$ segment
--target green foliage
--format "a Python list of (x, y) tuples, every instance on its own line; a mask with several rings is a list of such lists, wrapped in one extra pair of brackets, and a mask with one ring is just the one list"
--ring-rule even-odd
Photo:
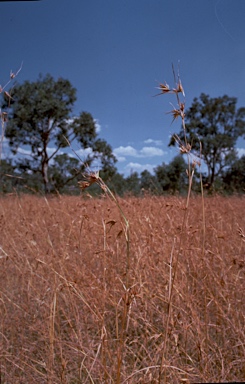
[(141, 174), (140, 183), (140, 187), (142, 192), (147, 192), (153, 194), (160, 194), (161, 192), (161, 187), (155, 175), (152, 175), (148, 170), (144, 170)]
[(79, 174), (80, 167), (79, 162), (75, 157), (71, 157), (64, 153), (56, 156), (53, 163), (50, 167), (49, 173), (49, 177), (52, 183), (54, 190), (58, 191), (61, 193), (66, 192), (66, 193), (73, 189), (72, 187), (76, 186), (78, 181), (77, 177)]
[(93, 118), (90, 113), (86, 112), (82, 112), (79, 117), (74, 119), (71, 125), (73, 132), (74, 135), (76, 139), (81, 145), (83, 148), (87, 148), (92, 147), (97, 136), (95, 123)]
[(224, 187), (225, 190), (231, 193), (234, 192), (239, 192), (244, 193), (245, 191), (245, 156), (240, 157), (242, 158), (236, 160), (232, 165), (226, 172), (223, 177)]
[[(83, 112), (77, 117), (73, 118), (71, 114), (76, 97), (76, 89), (71, 85), (69, 81), (59, 78), (56, 82), (50, 74), (44, 77), (40, 76), (36, 82), (32, 82), (27, 81), (20, 85), (15, 86), (10, 104), (9, 119), (6, 129), (5, 135), (9, 140), (9, 144), (14, 154), (18, 153), (19, 148), (24, 146), (25, 149), (29, 151), (29, 159), (20, 159), (16, 160), (16, 167), (21, 171), (35, 173), (39, 173), (41, 176), (45, 192), (50, 192), (52, 189), (63, 188), (66, 182), (69, 182), (71, 177), (75, 176), (73, 171), (70, 173), (72, 159), (68, 156), (64, 156), (60, 158), (55, 158), (60, 150), (68, 147), (71, 142), (75, 141), (79, 143), (83, 149), (90, 148), (91, 152), (83, 162), (90, 166), (95, 159), (99, 159), (103, 172), (113, 173), (114, 169), (114, 164), (116, 160), (112, 153), (112, 149), (104, 140), (98, 139), (97, 135), (95, 122), (91, 114), (87, 112)], [(51, 160), (55, 159), (54, 164), (58, 166), (54, 173), (54, 165), (50, 173), (50, 169)], [(69, 172), (62, 181), (64, 169)], [(8, 108), (9, 99), (3, 106), (3, 108)], [(59, 173), (59, 162), (63, 163)], [(82, 163), (79, 171), (83, 169)], [(53, 179), (54, 184), (50, 183)]]
[(71, 85), (69, 81), (60, 78), (56, 82), (49, 74), (44, 77), (40, 76), (36, 82), (25, 81), (22, 85), (18, 85), (13, 89), (10, 114), (5, 136), (9, 139), (9, 143), (14, 153), (16, 153), (20, 145), (25, 145), (30, 146), (34, 157), (37, 158), (41, 156), (40, 144), (46, 144), (52, 140), (55, 141), (56, 145), (60, 145), (60, 133), (67, 136), (68, 130), (67, 118), (68, 120), (74, 103), (76, 99), (76, 91)]
[(137, 172), (132, 172), (125, 180), (126, 184), (126, 188), (127, 192), (136, 196), (139, 195), (141, 190), (140, 185), (140, 180), (139, 176)]
[(173, 193), (179, 192), (181, 193), (187, 190), (188, 181), (186, 173), (187, 166), (182, 156), (178, 154), (168, 165), (164, 163), (161, 165), (155, 168), (155, 172), (157, 180), (163, 192)]
[(126, 181), (123, 175), (117, 172), (115, 173), (114, 173), (112, 177), (108, 180), (107, 184), (111, 191), (115, 194), (120, 195), (118, 196), (123, 196), (127, 189)]
[(105, 140), (101, 139), (97, 139), (94, 143), (93, 147), (94, 157), (96, 159), (100, 162), (99, 163), (100, 174), (103, 180), (106, 182), (110, 180), (116, 172), (116, 168), (114, 164), (117, 162), (116, 158), (114, 155), (111, 147)]
[(11, 160), (1, 160), (0, 163), (0, 192), (3, 193), (8, 193), (12, 192), (12, 191), (15, 186), (17, 180), (16, 180), (14, 176), (15, 174), (15, 168), (12, 163)]
[[(199, 99), (195, 98), (190, 108), (186, 113), (186, 131), (187, 141), (192, 145), (192, 152), (199, 156), (201, 155), (207, 167), (207, 182), (210, 188), (217, 177), (221, 176), (225, 169), (232, 164), (236, 157), (235, 146), (237, 139), (245, 133), (245, 108), (236, 109), (237, 98), (225, 96), (222, 97), (212, 98), (203, 93)], [(181, 141), (184, 142), (184, 134), (182, 129), (178, 135)], [(169, 145), (176, 145), (176, 141), (173, 136), (170, 141)]]

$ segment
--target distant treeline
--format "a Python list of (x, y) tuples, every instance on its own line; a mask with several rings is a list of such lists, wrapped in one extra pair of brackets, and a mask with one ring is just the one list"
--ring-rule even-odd
[[(163, 164), (156, 167), (152, 175), (147, 169), (140, 173), (132, 172), (129, 176), (125, 177), (114, 170), (112, 174), (107, 175), (101, 171), (100, 176), (114, 193), (121, 196), (129, 194), (137, 196), (141, 196), (147, 194), (159, 195), (168, 194), (185, 194), (188, 189), (188, 181), (187, 172), (188, 166), (182, 155), (178, 155), (168, 164)], [(43, 181), (41, 173), (28, 172), (25, 170), (22, 172), (14, 166), (10, 160), (2, 160), (0, 166), (0, 193), (4, 194), (16, 192), (19, 193), (44, 193)], [(221, 176), (215, 178), (215, 182), (210, 186), (207, 175), (202, 175), (202, 181), (205, 191), (227, 194), (238, 193), (242, 194), (245, 193), (245, 155), (235, 161), (231, 167), (226, 169)], [(81, 193), (79, 187), (78, 182), (83, 180), (83, 174), (76, 174), (75, 169), (63, 169), (61, 174), (61, 168), (54, 164), (49, 168), (50, 193), (54, 193), (74, 195)], [(200, 181), (200, 174), (197, 166), (194, 175), (192, 189), (197, 193), (201, 192)], [(96, 195), (102, 192), (95, 184), (82, 193), (89, 193), (92, 195)]]

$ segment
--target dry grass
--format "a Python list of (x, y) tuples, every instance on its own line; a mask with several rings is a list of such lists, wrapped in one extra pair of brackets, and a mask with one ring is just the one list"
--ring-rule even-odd
[[(118, 355), (121, 354), (120, 383), (159, 383), (159, 367), (163, 364), (165, 381), (169, 383), (237, 381), (245, 381), (245, 306), (244, 297), (245, 285), (244, 198), (233, 198), (212, 197), (205, 200), (206, 224), (204, 233), (201, 198), (191, 198), (185, 228), (182, 225), (186, 202), (179, 197), (162, 198), (156, 197), (128, 198), (119, 202), (130, 224), (130, 288), (126, 289), (127, 247), (124, 235), (124, 224), (118, 208), (107, 199), (84, 199), (80, 197), (43, 198), (25, 196), (21, 197), (12, 196), (0, 199), (0, 304), (1, 310), (0, 327), (0, 383), (118, 383)], [(173, 290), (172, 307), (168, 330), (167, 349), (164, 345), (171, 279), (176, 252), (180, 253)], [(120, 339), (120, 329), (126, 329), (124, 337)], [(178, 252), (180, 238), (182, 248)]]

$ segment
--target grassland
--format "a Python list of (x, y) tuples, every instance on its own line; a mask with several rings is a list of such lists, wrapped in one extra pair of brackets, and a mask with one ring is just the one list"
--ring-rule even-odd
[(189, 209), (185, 211), (185, 201), (179, 197), (146, 197), (139, 199), (130, 197), (118, 201), (129, 222), (130, 250), (125, 239), (125, 226), (117, 206), (107, 198), (91, 199), (76, 197), (45, 198), (30, 196), (10, 196), (0, 199), (0, 382), (5, 384), (30, 383), (128, 383), (181, 383), (233, 381), (245, 381), (245, 246), (244, 237), (245, 223), (244, 198), (234, 197), (210, 197), (205, 200), (205, 219), (200, 197), (191, 197)]

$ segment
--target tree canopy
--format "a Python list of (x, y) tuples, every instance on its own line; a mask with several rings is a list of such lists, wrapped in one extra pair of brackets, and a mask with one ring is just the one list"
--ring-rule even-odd
[[(236, 159), (236, 153), (235, 146), (238, 138), (245, 134), (245, 108), (236, 109), (237, 98), (225, 96), (222, 97), (212, 98), (202, 92), (199, 98), (195, 98), (185, 117), (185, 133), (182, 129), (177, 136), (183, 143), (185, 140), (184, 134), (190, 144), (195, 155), (202, 157), (207, 167), (207, 184), (212, 187), (217, 177), (221, 177), (223, 173)], [(169, 145), (176, 145), (176, 137), (172, 136)]]
[(242, 156), (242, 157), (233, 162), (232, 166), (226, 171), (223, 177), (224, 189), (230, 192), (237, 192), (244, 193), (245, 191), (245, 155)]
[(178, 155), (168, 164), (164, 163), (155, 168), (155, 172), (157, 180), (163, 192), (168, 192), (173, 193), (186, 191), (188, 183), (186, 172), (187, 166), (182, 156)]
[[(22, 85), (16, 85), (13, 90), (11, 100), (6, 100), (4, 107), (11, 107), (8, 116), (8, 121), (5, 134), (8, 140), (13, 153), (17, 155), (19, 148), (24, 149), (29, 156), (23, 159), (19, 158), (16, 162), (17, 168), (30, 173), (38, 173), (41, 175), (45, 192), (49, 192), (52, 188), (50, 176), (50, 165), (52, 160), (57, 164), (62, 160), (62, 170), (66, 169), (69, 171), (64, 179), (64, 174), (55, 177), (64, 181), (76, 176), (73, 171), (69, 174), (71, 165), (79, 165), (69, 158), (71, 157), (59, 153), (71, 144), (74, 140), (80, 145), (82, 149), (90, 149), (82, 164), (80, 164), (77, 174), (80, 172), (85, 163), (90, 167), (95, 159), (99, 160), (102, 167), (102, 171), (109, 173), (114, 171), (116, 159), (109, 144), (104, 140), (98, 138), (95, 121), (90, 113), (86, 112), (81, 112), (79, 116), (73, 116), (72, 113), (76, 97), (76, 90), (69, 81), (61, 78), (56, 80), (50, 75), (46, 75), (45, 77), (41, 76), (34, 82), (25, 81)], [(62, 155), (62, 158), (56, 157)]]

